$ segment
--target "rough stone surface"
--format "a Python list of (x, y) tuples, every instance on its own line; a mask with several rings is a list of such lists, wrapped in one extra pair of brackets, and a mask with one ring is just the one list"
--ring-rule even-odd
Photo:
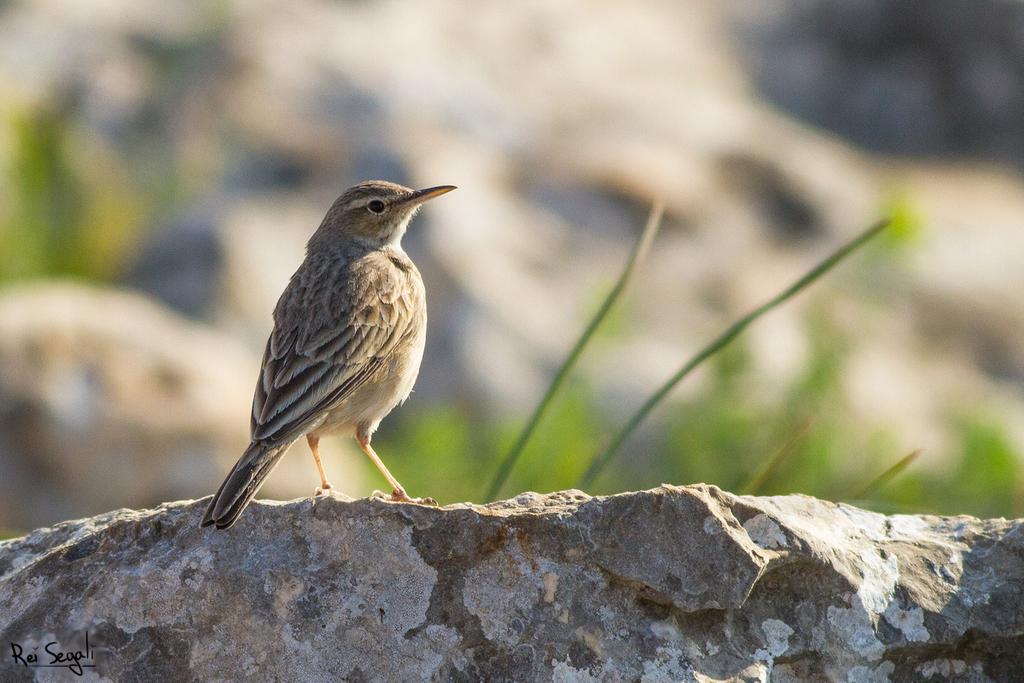
[[(486, 506), (459, 504), (440, 509), (338, 498), (254, 504), (233, 529), (220, 533), (198, 528), (204, 502), (180, 502), (145, 511), (122, 510), (49, 528), (0, 544), (0, 642), (32, 647), (56, 640), (64, 650), (80, 646), (87, 630), (97, 666), (84, 677), (103, 680), (260, 681), (507, 680), (602, 681), (1010, 681), (1024, 669), (1024, 540), (1019, 521), (883, 515), (802, 496), (740, 497), (701, 484), (594, 498), (577, 491), (531, 494)], [(15, 666), (6, 653), (0, 668), (1, 680), (31, 680), (33, 671)]]

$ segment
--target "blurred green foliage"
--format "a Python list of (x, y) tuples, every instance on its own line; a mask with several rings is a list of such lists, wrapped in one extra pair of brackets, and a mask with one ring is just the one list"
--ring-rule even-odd
[(894, 192), (885, 203), (884, 214), (890, 217), (890, 225), (883, 235), (883, 244), (887, 244), (892, 249), (908, 248), (922, 241), (924, 233), (924, 221), (922, 210), (913, 196), (906, 192)]
[[(1021, 516), (1020, 456), (999, 421), (975, 408), (963, 410), (949, 420), (955, 446), (949, 453), (933, 454), (943, 466), (922, 466), (919, 459), (870, 492), (868, 499), (849, 499), (905, 456), (892, 432), (900, 417), (865, 430), (861, 420), (853, 416), (841, 383), (854, 342), (833, 322), (824, 296), (809, 309), (806, 320), (811, 342), (805, 365), (788, 386), (757, 387), (747, 347), (741, 339), (710, 361), (699, 392), (694, 397), (668, 402), (597, 481), (590, 493), (604, 494), (659, 485), (707, 482), (735, 492), (747, 489), (758, 479), (755, 493), (763, 495), (801, 493), (853, 503), (883, 512), (924, 512), (989, 516)], [(478, 499), (497, 464), (493, 454), (505, 452), (522, 424), (489, 421), (467, 406), (451, 406), (398, 412), (378, 437), (379, 451), (413, 495), (432, 495), (443, 503)], [(573, 486), (595, 452), (610, 438), (616, 416), (605, 415), (595, 394), (583, 383), (571, 380), (511, 474), (507, 491), (551, 491)], [(367, 470), (367, 481), (377, 481), (372, 467)]]
[(974, 408), (965, 408), (950, 420), (957, 444), (956, 451), (948, 455), (946, 468), (913, 471), (895, 480), (886, 490), (887, 495), (879, 500), (879, 509), (893, 509), (903, 512), (920, 510), (953, 514), (971, 514), (983, 517), (1024, 517), (1022, 498), (1024, 486), (1021, 476), (1021, 453), (1016, 451), (1006, 429), (996, 417)]
[(76, 136), (69, 116), (58, 107), (16, 111), (0, 124), (6, 126), (9, 143), (0, 162), (3, 182), (0, 191), (0, 281), (46, 276), (72, 276), (101, 281), (112, 279), (123, 265), (136, 242), (145, 206), (107, 150), (95, 144), (86, 144)]
[[(480, 500), (484, 487), (493, 474), (498, 462), (494, 454), (507, 452), (522, 426), (519, 422), (489, 420), (466, 406), (436, 406), (411, 411), (409, 416), (398, 419), (375, 438), (376, 449), (386, 458), (390, 468), (409, 490), (429, 492), (415, 495), (431, 495), (443, 503), (470, 500)], [(569, 381), (566, 388), (554, 401), (545, 422), (548, 427), (537, 431), (511, 476), (509, 490), (551, 491), (572, 487), (598, 446), (604, 434), (592, 393), (576, 382)], [(376, 472), (372, 467), (367, 472), (367, 481), (378, 481)]]

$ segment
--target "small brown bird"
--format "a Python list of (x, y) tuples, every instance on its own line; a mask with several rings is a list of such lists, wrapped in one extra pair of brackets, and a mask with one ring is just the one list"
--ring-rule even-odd
[(231, 527), (290, 445), (305, 434), (322, 482), (316, 494), (331, 490), (318, 453), (319, 437), (328, 434), (351, 435), (392, 486), (392, 500), (433, 504), (431, 499), (411, 499), (371, 447), (371, 437), (383, 418), (409, 396), (418, 373), (424, 348), (426, 321), (425, 291), (420, 274), (399, 243), (411, 219), (423, 203), (456, 188), (447, 184), (416, 191), (387, 181), (364, 181), (347, 190), (335, 201), (307, 245), (306, 256), (282, 294), (273, 313), (274, 325), (265, 351), (252, 405), (251, 442), (211, 500), (201, 526)]

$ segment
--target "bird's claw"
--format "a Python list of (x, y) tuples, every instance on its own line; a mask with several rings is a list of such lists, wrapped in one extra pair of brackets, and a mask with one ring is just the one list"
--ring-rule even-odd
[(314, 497), (328, 496), (333, 494), (333, 486), (328, 482), (324, 482), (321, 486), (316, 488), (314, 493)]
[(394, 489), (391, 494), (391, 500), (395, 502), (401, 502), (437, 507), (438, 503), (432, 497), (412, 498), (403, 489)]
[(409, 496), (404, 490), (396, 489), (389, 494), (375, 489), (370, 495), (371, 498), (380, 499), (392, 502), (408, 503), (436, 507), (440, 506), (436, 500), (431, 497), (413, 498)]

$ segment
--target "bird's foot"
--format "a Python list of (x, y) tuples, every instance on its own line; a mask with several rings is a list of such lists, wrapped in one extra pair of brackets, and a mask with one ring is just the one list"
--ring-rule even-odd
[(314, 497), (327, 496), (331, 495), (333, 492), (333, 488), (329, 481), (323, 481), (321, 486), (316, 488), (314, 493)]
[(409, 503), (434, 507), (438, 507), (438, 503), (432, 497), (414, 498), (410, 497), (404, 490), (396, 489), (389, 494), (379, 490), (374, 490), (369, 497), (390, 502), (396, 502)]
[(438, 507), (438, 503), (432, 497), (412, 498), (401, 488), (395, 488), (392, 492), (390, 497), (392, 501), (410, 503), (434, 507)]

